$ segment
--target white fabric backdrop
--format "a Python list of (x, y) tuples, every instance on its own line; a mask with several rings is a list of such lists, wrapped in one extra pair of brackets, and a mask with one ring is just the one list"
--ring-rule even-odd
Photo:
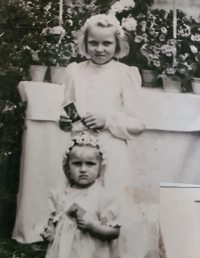
[[(143, 232), (143, 238), (136, 237), (133, 242), (134, 246), (142, 245), (144, 248), (144, 253), (149, 253), (148, 258), (155, 257), (155, 252), (158, 242), (158, 219), (159, 197), (159, 185), (161, 181), (200, 184), (200, 177), (199, 173), (200, 163), (200, 123), (200, 96), (189, 94), (179, 94), (165, 93), (159, 90), (141, 88), (141, 92), (144, 110), (144, 121), (148, 129), (144, 133), (139, 136), (135, 136), (134, 140), (129, 142), (133, 165), (133, 169), (136, 175), (135, 179), (138, 185), (137, 190), (126, 189), (127, 193), (134, 197), (134, 202), (138, 196), (143, 200), (137, 205), (134, 219), (135, 223), (135, 232)], [(24, 224), (23, 219), (25, 214), (23, 210), (24, 204), (30, 203), (26, 217), (32, 217), (32, 210), (37, 210), (31, 201), (33, 192), (29, 196), (26, 193), (26, 198), (21, 198), (26, 186), (24, 185), (35, 184), (36, 197), (38, 196), (38, 204), (46, 202), (41, 197), (37, 187), (45, 184), (45, 189), (41, 189), (48, 207), (48, 201), (47, 194), (56, 183), (57, 178), (63, 179), (63, 173), (57, 169), (61, 164), (62, 156), (67, 138), (66, 134), (59, 129), (57, 122), (61, 108), (64, 86), (44, 83), (25, 82), (21, 82), (19, 86), (19, 90), (23, 100), (28, 100), (27, 115), (27, 129), (24, 133), (23, 150), (21, 162), (21, 179), (22, 179), (18, 196), (18, 205), (17, 218), (13, 235), (13, 238), (25, 243), (37, 241), (41, 240), (38, 234), (48, 216), (46, 207), (42, 213), (44, 217), (38, 225), (36, 231), (35, 222), (28, 221)], [(31, 179), (31, 174), (40, 180), (41, 184), (24, 178), (28, 175)], [(44, 181), (51, 173), (53, 180), (48, 184)], [(23, 233), (23, 227), (31, 229), (25, 236)], [(34, 162), (30, 161), (32, 155), (35, 155)], [(46, 165), (51, 160), (50, 166)], [(37, 217), (35, 214), (35, 221)]]

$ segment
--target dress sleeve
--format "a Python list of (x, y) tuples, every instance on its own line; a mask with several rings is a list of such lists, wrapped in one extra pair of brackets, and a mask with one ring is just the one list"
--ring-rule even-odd
[(49, 199), (50, 214), (49, 219), (52, 219), (54, 223), (58, 221), (59, 221), (60, 218), (62, 214), (62, 212), (60, 208), (61, 208), (59, 204), (59, 201), (60, 197), (58, 191), (54, 190), (52, 190)]
[(66, 87), (65, 85), (64, 97), (63, 106), (69, 104), (71, 102), (75, 102), (75, 92), (73, 80), (74, 76), (75, 69), (77, 65), (77, 64), (78, 63), (74, 62), (70, 64), (69, 64), (66, 69), (66, 75), (65, 73), (66, 78), (65, 83)]
[(114, 196), (110, 196), (107, 194), (105, 194), (104, 197), (101, 198), (100, 211), (100, 218), (99, 218), (103, 226), (104, 225), (105, 225), (113, 227), (119, 227), (121, 226), (119, 221), (120, 205), (116, 197)]
[(126, 140), (131, 140), (135, 134), (141, 133), (144, 129), (144, 126), (142, 120), (142, 106), (140, 94), (141, 86), (141, 77), (137, 67), (128, 67), (124, 73), (124, 75), (122, 78), (122, 96), (121, 94), (122, 100), (122, 110), (113, 112), (107, 115), (106, 120), (106, 124), (105, 129), (108, 129), (112, 134), (118, 138)]

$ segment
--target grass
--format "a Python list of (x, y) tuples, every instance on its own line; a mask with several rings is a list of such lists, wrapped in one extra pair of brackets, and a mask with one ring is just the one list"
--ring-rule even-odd
[(8, 188), (4, 187), (0, 187), (0, 258), (44, 258), (46, 252), (47, 244), (43, 242), (31, 244), (20, 244), (13, 240), (11, 240), (11, 237), (15, 220), (16, 204), (16, 194), (11, 193)]
[(47, 246), (46, 243), (42, 243), (26, 244), (20, 244), (15, 241), (12, 240), (7, 238), (0, 238), (0, 257), (3, 258), (44, 258), (45, 256)]

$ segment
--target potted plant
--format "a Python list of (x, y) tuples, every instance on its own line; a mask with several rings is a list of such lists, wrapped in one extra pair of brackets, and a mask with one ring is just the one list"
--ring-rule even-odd
[(44, 38), (43, 43), (43, 50), (47, 59), (47, 65), (50, 66), (51, 78), (52, 83), (61, 83), (61, 84), (65, 82), (65, 77), (64, 77), (66, 66), (73, 60), (77, 57), (77, 53), (76, 40), (78, 33), (81, 27), (90, 16), (95, 12), (97, 8), (92, 1), (90, 4), (88, 1), (65, 1), (63, 8), (62, 21), (59, 21), (58, 16), (58, 9), (55, 4), (55, 3), (50, 5), (48, 14), (46, 17), (48, 21), (47, 24), (49, 25), (43, 29), (41, 35)]
[[(149, 10), (145, 17), (142, 13), (136, 17), (138, 24), (135, 37), (136, 52), (138, 53), (138, 61), (141, 69), (152, 69), (157, 72), (163, 81), (163, 86), (165, 91), (181, 92), (183, 88), (185, 91), (185, 81), (192, 79), (193, 65), (193, 61), (189, 53), (190, 49), (189, 48), (183, 39), (183, 36), (187, 34), (191, 22), (181, 10), (178, 10), (177, 15), (177, 40), (173, 39), (173, 11), (167, 12), (163, 10), (154, 9), (156, 10)], [(144, 80), (144, 70), (141, 74)], [(169, 81), (170, 88), (167, 87)], [(186, 32), (183, 35), (182, 31)]]
[[(141, 46), (147, 41), (147, 35), (144, 29), (144, 22), (147, 16), (148, 11), (150, 7), (154, 0), (149, 0), (144, 2), (137, 0), (134, 1), (130, 0), (122, 1), (124, 0), (120, 0), (115, 2), (112, 6), (111, 4), (110, 10), (107, 12), (112, 15), (115, 15), (121, 24), (123, 28), (127, 33), (126, 34), (129, 40), (130, 51), (128, 56), (122, 59), (122, 63), (123, 62), (131, 66), (137, 66), (140, 70), (145, 69), (150, 69), (154, 66), (152, 62), (145, 57), (140, 51)], [(152, 77), (156, 80), (157, 75), (154, 70), (148, 77)], [(150, 84), (149, 82), (145, 83), (143, 80), (143, 85), (149, 86)], [(150, 71), (146, 71), (147, 73)]]
[(165, 91), (176, 92), (181, 92), (183, 89), (185, 92), (184, 82), (189, 82), (191, 79), (193, 75), (194, 63), (189, 53), (189, 51), (185, 46), (183, 41), (179, 40), (168, 40), (167, 44), (163, 45), (161, 49), (164, 57), (162, 58), (166, 61), (164, 62), (163, 63), (162, 68), (163, 72), (162, 72), (161, 76), (163, 80), (163, 87)]
[(195, 20), (191, 18), (190, 19), (190, 30), (186, 38), (183, 32), (182, 32), (184, 39), (185, 42), (189, 50), (189, 53), (191, 58), (193, 62), (193, 70), (192, 86), (193, 92), (197, 94), (200, 94), (200, 23)]
[(167, 13), (165, 10), (161, 10), (155, 9), (156, 10), (149, 9), (147, 13), (145, 14), (140, 13), (140, 14), (136, 16), (137, 24), (138, 24), (136, 30), (134, 39), (136, 56), (141, 73), (143, 81), (143, 86), (147, 86), (150, 87), (156, 85), (158, 77), (162, 70), (163, 57), (162, 55), (161, 48), (164, 43), (166, 43), (172, 30), (171, 25), (167, 24)]
[(28, 61), (30, 65), (30, 76), (32, 81), (41, 82), (43, 82), (48, 67), (47, 64), (47, 58), (44, 47), (44, 37), (42, 37), (37, 31), (35, 32), (29, 33), (22, 38), (21, 43), (23, 47), (24, 55)]
[(199, 55), (198, 61), (195, 67), (195, 71), (193, 76), (191, 84), (192, 84), (192, 89), (195, 94), (200, 94), (200, 52), (199, 54), (198, 57)]

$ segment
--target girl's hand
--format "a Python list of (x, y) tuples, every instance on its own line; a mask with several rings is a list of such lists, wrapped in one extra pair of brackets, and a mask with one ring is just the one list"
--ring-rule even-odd
[(59, 125), (60, 129), (66, 132), (70, 132), (72, 129), (72, 124), (71, 124), (72, 122), (67, 115), (63, 116), (65, 115), (61, 115), (59, 121)]
[(105, 125), (106, 119), (104, 115), (100, 114), (97, 114), (89, 113), (85, 115), (82, 119), (83, 124), (88, 128), (91, 129), (95, 130), (96, 129), (103, 129)]
[(49, 242), (53, 241), (54, 237), (55, 230), (54, 226), (47, 226), (44, 231), (44, 232), (40, 234), (45, 241), (49, 241)]
[(93, 229), (94, 224), (94, 220), (90, 218), (86, 213), (85, 215), (81, 217), (77, 217), (76, 219), (77, 225), (79, 229), (85, 231), (89, 231)]

